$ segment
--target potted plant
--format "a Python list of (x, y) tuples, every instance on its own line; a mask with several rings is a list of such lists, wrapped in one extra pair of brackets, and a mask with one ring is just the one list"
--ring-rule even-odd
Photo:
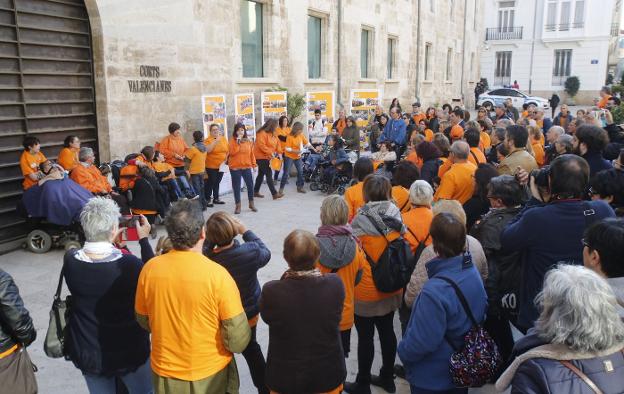
[[(289, 93), (287, 95), (287, 109), (288, 125), (291, 126), (296, 119), (303, 114), (305, 107), (305, 95), (297, 93), (293, 94)], [(272, 91), (287, 91), (287, 89), (281, 86), (277, 86), (269, 90)]]
[(578, 92), (580, 88), (580, 81), (578, 77), (576, 76), (571, 76), (566, 79), (564, 86), (565, 89), (564, 89), (568, 96), (568, 105), (575, 105), (574, 97), (575, 97)]

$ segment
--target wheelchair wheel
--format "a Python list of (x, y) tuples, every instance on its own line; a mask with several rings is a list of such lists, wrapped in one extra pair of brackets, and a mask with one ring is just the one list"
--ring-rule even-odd
[(27, 237), (26, 242), (26, 246), (28, 250), (34, 253), (40, 254), (48, 252), (52, 246), (52, 239), (50, 235), (46, 232), (42, 230), (37, 229), (30, 232)]
[(316, 182), (311, 182), (310, 185), (310, 190), (313, 191), (318, 191), (319, 189), (319, 184)]
[(70, 240), (70, 241), (65, 242), (63, 246), (65, 251), (68, 251), (72, 249), (80, 249), (82, 246), (79, 241), (74, 240)]
[(336, 192), (335, 193), (342, 196), (343, 194), (344, 196), (345, 191), (345, 187), (343, 186), (339, 186), (336, 190)]

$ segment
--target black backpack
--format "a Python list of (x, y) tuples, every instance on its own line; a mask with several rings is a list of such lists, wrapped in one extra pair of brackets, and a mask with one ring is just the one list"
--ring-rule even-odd
[(387, 242), (387, 246), (377, 261), (373, 261), (367, 253), (365, 253), (367, 260), (370, 265), (374, 284), (377, 289), (381, 292), (391, 293), (404, 288), (409, 282), (415, 266), (415, 262), (409, 244), (401, 236), (390, 242), (376, 223), (367, 216), (365, 209), (363, 213)]

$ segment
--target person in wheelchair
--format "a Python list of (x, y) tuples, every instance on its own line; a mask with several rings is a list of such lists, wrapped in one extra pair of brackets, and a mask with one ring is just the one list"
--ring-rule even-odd
[(392, 172), (394, 171), (394, 167), (397, 161), (397, 157), (396, 153), (393, 148), (392, 144), (388, 141), (387, 141), (380, 144), (380, 150), (372, 155), (376, 175), (377, 174), (382, 175), (389, 179), (392, 179)]
[[(171, 201), (177, 201), (177, 200), (185, 197), (179, 184), (176, 180), (175, 169), (170, 164), (165, 162), (164, 156), (160, 151), (155, 151), (152, 163), (152, 167), (159, 181), (161, 186), (167, 190)], [(190, 190), (188, 190), (186, 195), (190, 194)]]
[(332, 184), (333, 180), (337, 174), (345, 171), (349, 164), (349, 158), (344, 148), (344, 140), (337, 134), (331, 134), (328, 138), (328, 142), (329, 152), (326, 159), (322, 164), (324, 168), (322, 178), (324, 183)]
[(132, 210), (133, 214), (141, 214), (145, 216), (150, 224), (154, 224), (157, 214), (164, 218), (166, 210), (170, 203), (167, 197), (167, 194), (160, 185), (154, 171), (150, 168), (146, 166), (140, 166), (137, 178), (135, 180), (132, 188), (128, 194), (129, 203)]

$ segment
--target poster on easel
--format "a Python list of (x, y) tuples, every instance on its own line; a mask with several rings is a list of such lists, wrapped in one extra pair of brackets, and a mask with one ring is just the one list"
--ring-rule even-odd
[(274, 119), (278, 120), (282, 116), (287, 116), (287, 91), (275, 91), (271, 92), (267, 91), (261, 93), (261, 101), (262, 105), (261, 114), (261, 124), (263, 124), (269, 119)]
[(234, 99), (235, 107), (235, 123), (241, 123), (245, 125), (247, 132), (248, 136), (255, 140), (256, 128), (254, 105), (254, 97), (253, 93), (246, 93), (242, 94), (236, 94)]
[(202, 120), (205, 136), (209, 135), (209, 129), (211, 124), (215, 124), (219, 126), (221, 133), (227, 137), (226, 108), (225, 95), (202, 95)]
[(375, 107), (381, 102), (381, 95), (379, 89), (352, 89), (350, 93), (350, 101), (349, 99), (351, 116), (355, 117), (356, 124), (359, 129), (366, 127), (368, 124), (369, 117), (375, 112)]
[(306, 122), (309, 129), (315, 119), (314, 113), (317, 109), (321, 111), (321, 118), (323, 122), (325, 131), (329, 132), (334, 121), (335, 111), (335, 101), (334, 91), (322, 91), (318, 92), (306, 92)]

